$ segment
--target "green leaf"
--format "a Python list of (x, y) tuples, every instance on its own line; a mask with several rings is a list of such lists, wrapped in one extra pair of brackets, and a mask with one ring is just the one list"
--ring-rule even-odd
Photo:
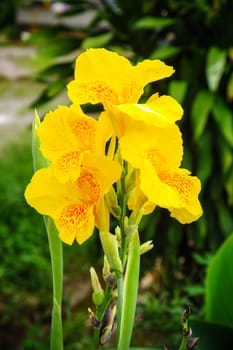
[(226, 50), (223, 50), (217, 47), (211, 47), (208, 51), (207, 55), (206, 74), (207, 81), (209, 89), (214, 92), (217, 91), (222, 75), (223, 75), (226, 62), (227, 52)]
[(211, 129), (210, 131), (207, 127), (206, 129), (199, 139), (197, 145), (198, 152), (197, 167), (197, 174), (201, 181), (202, 185), (204, 185), (211, 175), (214, 167), (213, 148), (213, 143)]
[(228, 201), (229, 205), (233, 205), (233, 184), (232, 186), (233, 182), (233, 166), (229, 175), (225, 183), (225, 187), (228, 195)]
[(178, 102), (182, 104), (185, 98), (186, 93), (188, 86), (188, 85), (187, 81), (181, 81), (183, 80), (177, 81), (179, 80), (174, 80), (169, 83), (168, 91), (169, 95), (170, 95), (175, 98)]
[(231, 147), (233, 147), (233, 114), (231, 110), (228, 107), (220, 96), (217, 96), (217, 97), (212, 109), (214, 118), (217, 123), (220, 130), (223, 135)]
[(206, 322), (204, 322), (193, 320), (189, 320), (189, 324), (192, 330), (192, 337), (199, 337), (199, 344), (201, 350), (227, 350), (232, 348), (233, 340), (233, 332), (232, 328), (230, 328)]
[(148, 29), (162, 29), (172, 25), (176, 23), (178, 21), (175, 19), (169, 18), (153, 17), (147, 16), (149, 17), (144, 17), (135, 22), (133, 27), (135, 30)]
[(233, 154), (232, 149), (228, 143), (224, 140), (221, 137), (217, 144), (219, 152), (221, 164), (222, 173), (225, 175), (228, 174), (228, 173), (231, 168), (233, 164)]
[(57, 39), (52, 42), (48, 42), (50, 43), (40, 48), (40, 54), (38, 59), (45, 60), (49, 60), (57, 57), (63, 55), (70, 53), (72, 51), (77, 49), (79, 42), (77, 39), (73, 38), (68, 38), (64, 39)]
[(232, 296), (233, 286), (233, 273), (232, 264), (233, 242), (233, 233), (228, 238), (222, 245), (217, 252), (211, 262), (207, 271), (206, 284), (206, 307), (205, 312), (206, 320), (215, 323), (230, 327), (233, 327), (233, 300)]
[(201, 135), (202, 134), (207, 122), (210, 110), (211, 110), (213, 103), (213, 94), (207, 90), (200, 90), (195, 97), (192, 107), (191, 112), (192, 124), (193, 134), (194, 140), (198, 140)]
[(172, 46), (162, 46), (154, 50), (150, 56), (151, 59), (163, 59), (163, 60), (168, 58), (174, 56), (180, 52), (182, 50), (178, 47)]
[(227, 97), (230, 101), (231, 100), (233, 99), (233, 73), (231, 73), (230, 77), (227, 84)]
[(93, 37), (89, 37), (83, 40), (81, 45), (81, 49), (85, 50), (86, 49), (91, 48), (95, 48), (104, 47), (109, 43), (113, 36), (114, 35), (110, 32)]
[(184, 289), (185, 292), (189, 294), (188, 295), (192, 297), (195, 296), (203, 295), (204, 293), (204, 289), (203, 285), (198, 284), (194, 284), (194, 285), (185, 286)]

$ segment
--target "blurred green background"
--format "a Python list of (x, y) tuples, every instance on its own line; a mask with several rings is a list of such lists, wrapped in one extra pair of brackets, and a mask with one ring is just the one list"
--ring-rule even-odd
[[(159, 209), (144, 219), (141, 228), (141, 241), (153, 239), (156, 247), (142, 259), (141, 281), (138, 308), (133, 345), (142, 346), (177, 348), (181, 335), (180, 317), (185, 304), (191, 305), (196, 319), (205, 320), (205, 303), (206, 271), (217, 250), (233, 231), (233, 9), (233, 3), (229, 0), (179, 0), (88, 0), (47, 1), (19, 0), (5, 0), (0, 3), (0, 60), (6, 49), (11, 49), (15, 54), (16, 73), (12, 73), (11, 66), (7, 75), (2, 64), (0, 75), (1, 105), (5, 104), (6, 116), (2, 115), (3, 107), (0, 113), (1, 138), (0, 143), (0, 206), (1, 210), (0, 231), (0, 348), (6, 350), (24, 350), (48, 349), (51, 299), (51, 279), (48, 244), (42, 218), (26, 205), (23, 195), (25, 187), (32, 175), (32, 165), (30, 143), (30, 125), (36, 107), (41, 115), (58, 104), (68, 103), (65, 97), (66, 84), (73, 78), (74, 60), (80, 52), (88, 48), (104, 47), (127, 56), (133, 64), (146, 58), (163, 60), (177, 71), (171, 78), (147, 86), (146, 92), (157, 91), (161, 94), (170, 94), (180, 102), (184, 109), (184, 115), (179, 125), (184, 137), (184, 155), (183, 166), (189, 169), (202, 180), (202, 189), (200, 197), (205, 215), (197, 222), (189, 225), (182, 225), (170, 218), (167, 212)], [(90, 266), (101, 267), (102, 255), (97, 234), (82, 246), (64, 247), (65, 280), (64, 285), (64, 328), (65, 350), (88, 349), (91, 330), (88, 323), (87, 307), (91, 306), (88, 270)], [(17, 52), (26, 51), (26, 62)], [(29, 71), (17, 75), (23, 65)], [(93, 106), (86, 105), (84, 110), (93, 112)]]

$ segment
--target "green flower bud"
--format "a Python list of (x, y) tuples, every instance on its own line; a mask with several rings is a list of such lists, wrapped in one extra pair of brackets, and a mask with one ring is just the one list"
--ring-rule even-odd
[(106, 256), (110, 266), (112, 270), (118, 272), (122, 273), (122, 263), (120, 259), (118, 248), (118, 243), (115, 235), (112, 234), (108, 232), (100, 232), (100, 238), (104, 252)]
[(150, 240), (146, 242), (141, 245), (140, 246), (140, 255), (141, 255), (151, 250), (154, 246), (152, 243), (152, 240)]
[(91, 278), (91, 282), (93, 290), (92, 297), (93, 303), (97, 306), (98, 306), (102, 303), (104, 296), (104, 292), (99, 281), (97, 274), (94, 268), (92, 266), (90, 269)]
[(40, 119), (38, 115), (37, 111), (35, 111), (34, 119), (32, 125), (32, 149), (33, 165), (34, 171), (35, 171), (41, 168), (48, 167), (50, 163), (42, 154), (40, 150), (40, 142), (38, 134), (38, 129), (40, 125)]

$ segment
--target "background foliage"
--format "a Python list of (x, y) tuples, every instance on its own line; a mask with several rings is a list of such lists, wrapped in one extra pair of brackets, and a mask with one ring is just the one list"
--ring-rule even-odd
[[(203, 299), (206, 268), (217, 249), (233, 230), (233, 108), (233, 49), (232, 45), (233, 33), (233, 3), (229, 0), (200, 0), (196, 1), (174, 0), (98, 0), (65, 0), (66, 10), (60, 16), (68, 18), (87, 12), (91, 13), (91, 20), (84, 26), (70, 26), (62, 24), (40, 28), (32, 32), (27, 43), (38, 46), (38, 52), (35, 64), (42, 68), (36, 78), (44, 83), (44, 93), (35, 100), (34, 107), (55, 97), (73, 77), (74, 59), (81, 51), (91, 47), (105, 47), (127, 56), (134, 63), (146, 58), (158, 58), (175, 67), (176, 71), (172, 78), (150, 85), (147, 89), (174, 96), (184, 107), (184, 116), (180, 124), (184, 138), (184, 157), (183, 166), (188, 168), (202, 180), (201, 202), (204, 210), (204, 216), (196, 223), (182, 226), (174, 220), (170, 219), (166, 211), (160, 210), (145, 218), (141, 227), (143, 241), (150, 239), (155, 240), (155, 249), (143, 258), (142, 275), (150, 280), (143, 291), (138, 313), (148, 317), (148, 323), (141, 324), (138, 319), (138, 328), (150, 329), (155, 327), (163, 333), (167, 330), (172, 334), (167, 344), (176, 344), (179, 325), (178, 321), (183, 305), (187, 302), (192, 304), (196, 315), (204, 318)], [(49, 279), (49, 261), (47, 243), (43, 228), (37, 215), (25, 205), (23, 198), (24, 189), (31, 176), (31, 158), (28, 145), (5, 154), (0, 175), (1, 198), (3, 213), (0, 228), (2, 243), (0, 253), (1, 264), (0, 273), (2, 281), (1, 294), (5, 300), (15, 294), (15, 284), (23, 294), (28, 291), (40, 299), (45, 300), (42, 295), (48, 293), (48, 284), (43, 288), (43, 278)], [(75, 254), (83, 255), (83, 271), (91, 262), (90, 257), (98, 256), (98, 243), (95, 239), (80, 250), (77, 247), (68, 252), (67, 275), (72, 265), (79, 269)], [(71, 343), (70, 350), (79, 349), (73, 338), (73, 322), (67, 322), (67, 336)], [(3, 324), (7, 324), (7, 318), (11, 319), (17, 303), (13, 298), (11, 307), (4, 311)], [(34, 349), (30, 342), (30, 338), (41, 333), (41, 329), (32, 329), (24, 349)], [(162, 346), (160, 340), (153, 345)], [(23, 169), (18, 167), (19, 163), (25, 165)], [(158, 315), (161, 322), (154, 321)], [(70, 317), (68, 305), (67, 321)], [(90, 106), (85, 106), (86, 110), (90, 111)]]

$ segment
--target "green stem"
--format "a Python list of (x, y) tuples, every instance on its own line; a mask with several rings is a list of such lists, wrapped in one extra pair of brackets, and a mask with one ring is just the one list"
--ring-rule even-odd
[(129, 235), (128, 257), (126, 269), (125, 278), (122, 297), (120, 301), (122, 304), (122, 313), (120, 323), (119, 337), (117, 350), (127, 350), (129, 349), (132, 333), (134, 322), (136, 307), (138, 290), (139, 276), (140, 260), (140, 256), (139, 247), (140, 249), (139, 235), (137, 229)]
[(117, 342), (119, 342), (120, 332), (121, 323), (122, 315), (123, 296), (123, 278), (122, 274), (118, 274), (116, 277), (117, 283), (117, 290), (118, 294), (117, 303)]
[(62, 244), (59, 238), (57, 230), (51, 218), (45, 218), (45, 223), (48, 235), (49, 246), (50, 252), (52, 272), (53, 292), (53, 305), (52, 312), (51, 329), (50, 350), (63, 350), (63, 341), (62, 318), (62, 299), (63, 277), (63, 259)]
[(121, 215), (120, 222), (119, 222), (121, 233), (121, 245), (120, 256), (122, 263), (123, 268), (124, 268), (126, 252), (126, 244), (125, 225), (125, 221), (127, 206), (126, 192), (125, 185), (125, 178), (127, 170), (127, 165), (126, 162), (124, 168), (123, 173), (121, 179), (121, 186), (120, 199)]
[(184, 350), (188, 348), (186, 347), (188, 342), (188, 340), (183, 337), (182, 340), (181, 344), (179, 348), (179, 350)]

